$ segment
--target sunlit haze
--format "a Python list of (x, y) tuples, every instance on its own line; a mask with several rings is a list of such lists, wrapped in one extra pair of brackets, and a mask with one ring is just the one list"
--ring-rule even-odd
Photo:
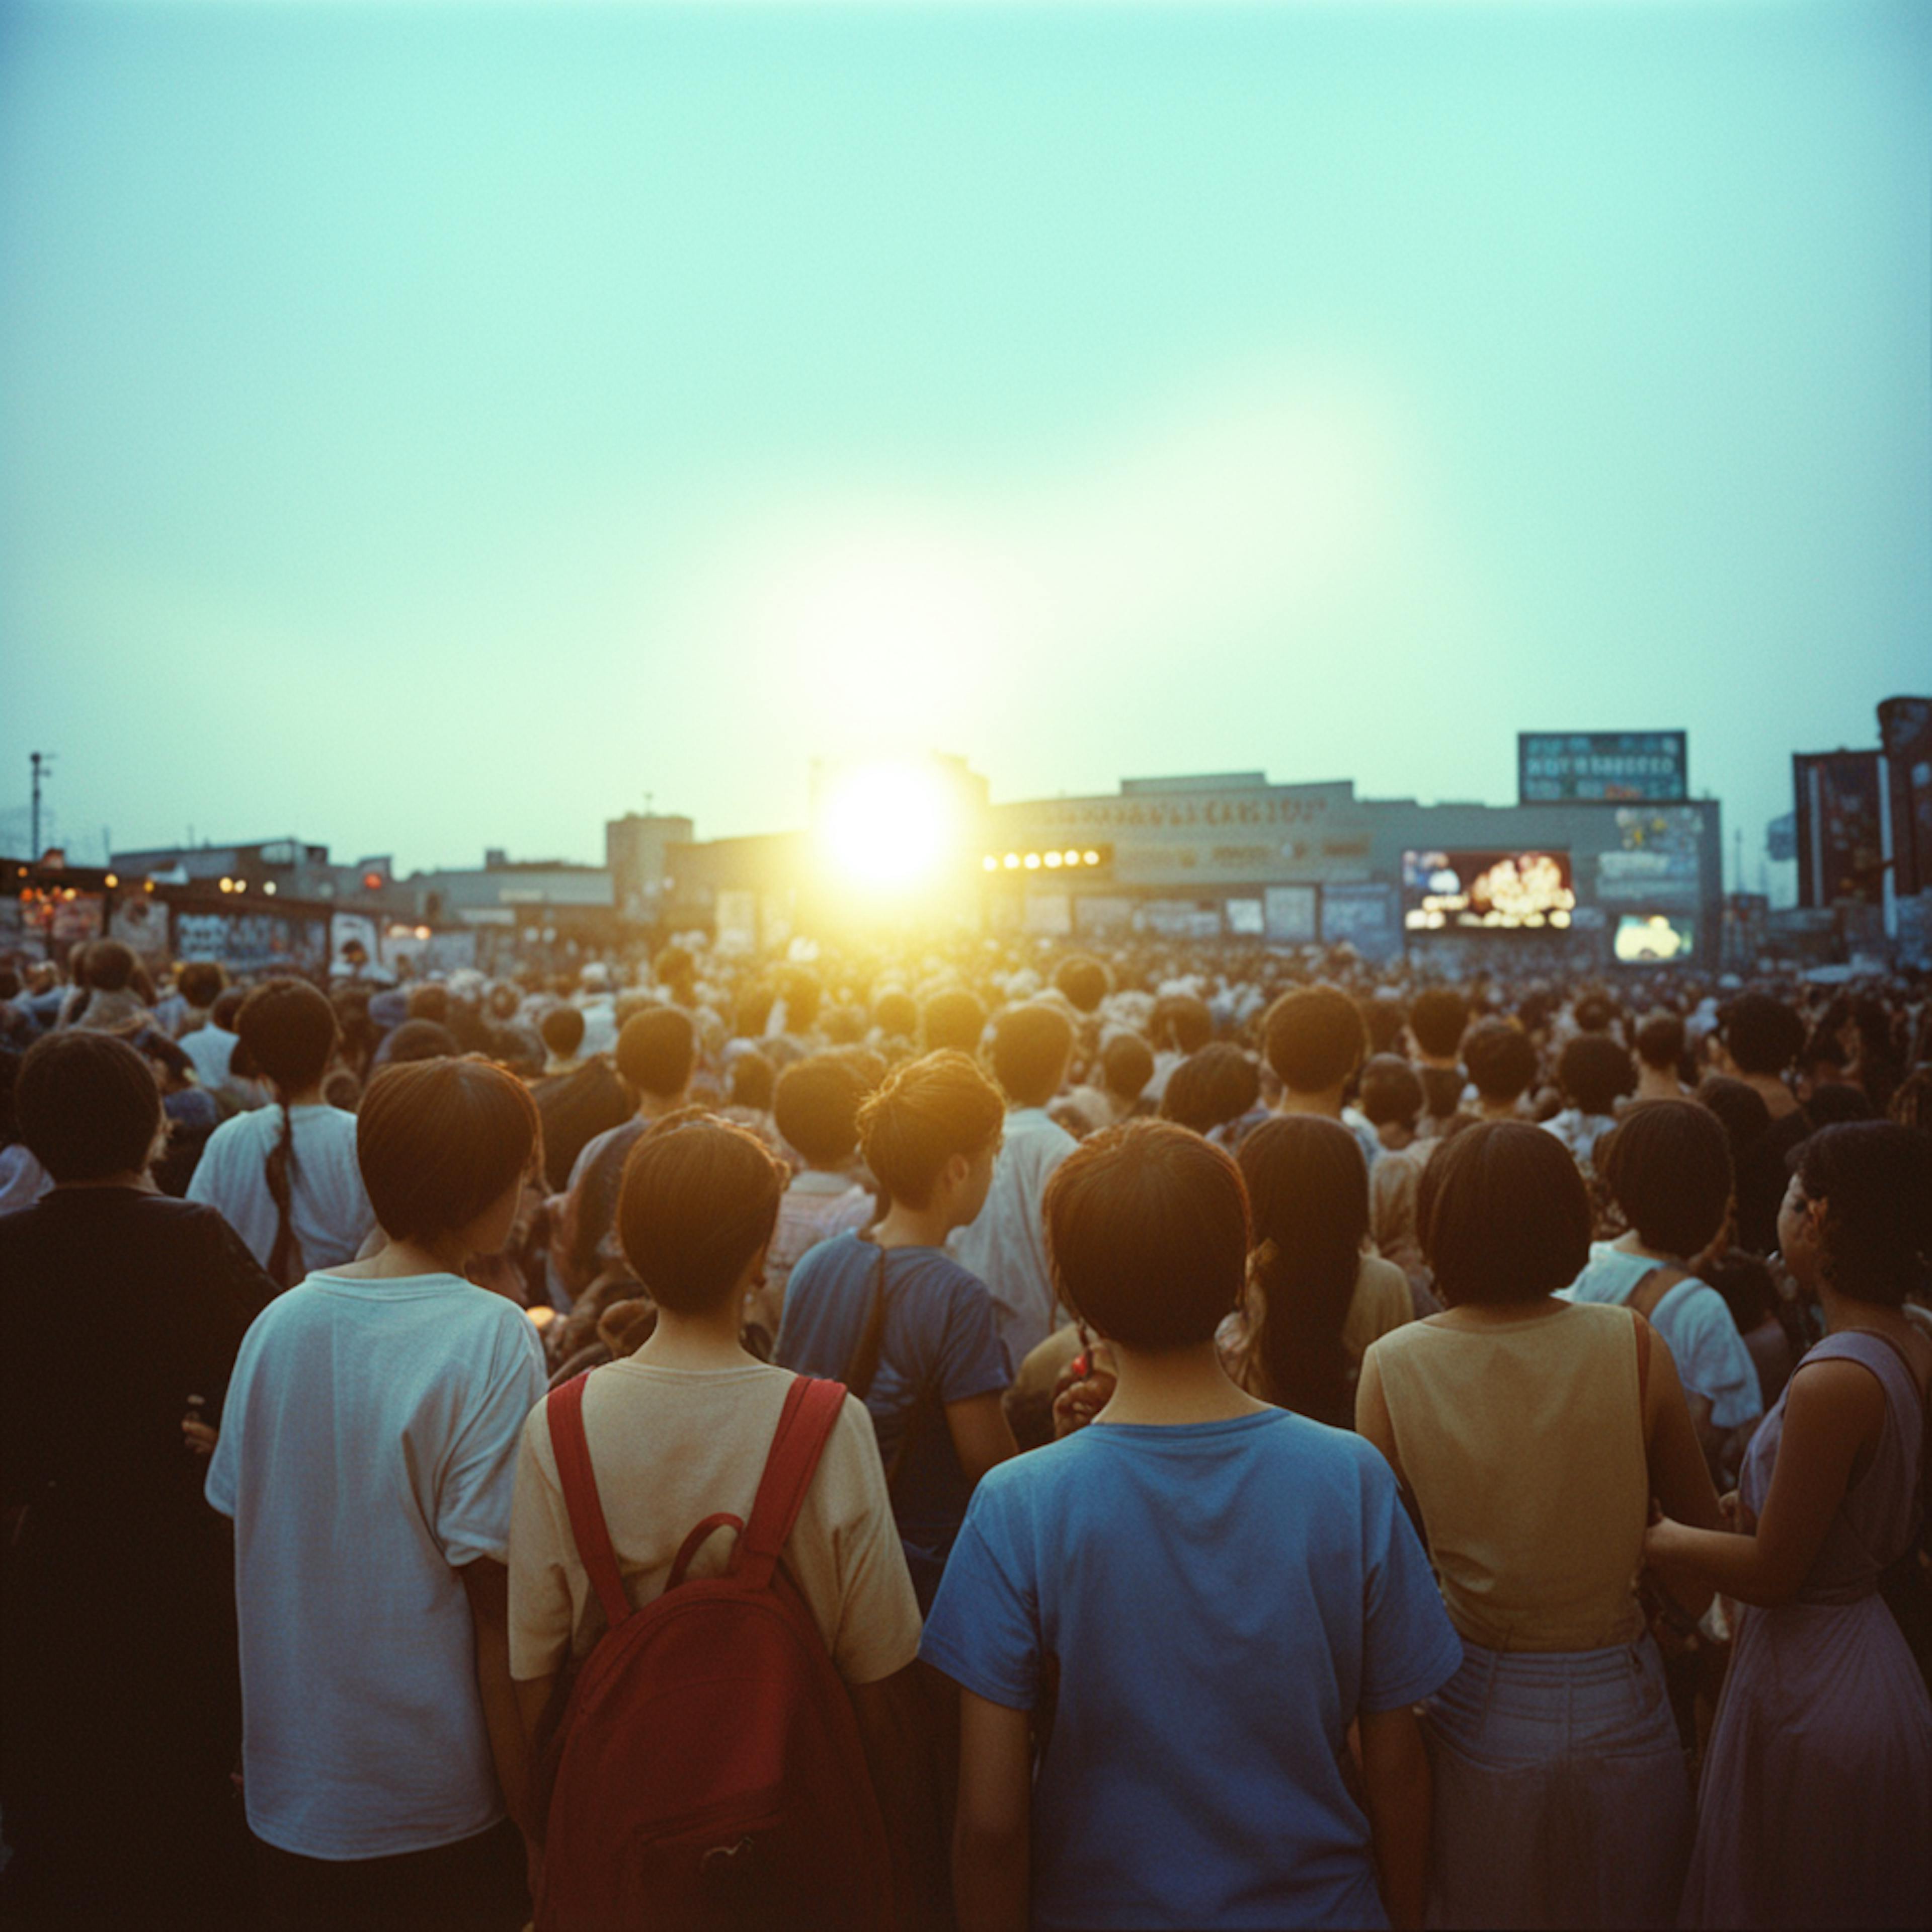
[[(1686, 728), (1692, 788), (1724, 800), (1728, 882), (1758, 886), (1765, 820), (1790, 808), (1791, 751), (1874, 742), (1874, 704), (1926, 682), (1932, 586), (1932, 10), (1921, 4), (1259, 6), (1212, 9), (28, 4), (0, 14), (0, 830), (22, 848), (28, 751), (54, 750), (53, 826), (76, 856), (179, 839), (301, 837), (416, 866), (477, 863), (483, 849), (598, 860), (604, 819), (652, 800), (710, 836), (803, 826), (813, 760), (962, 754), (1000, 800), (1111, 790), (1121, 776), (1263, 768), (1276, 781), (1352, 778), (1363, 796), (1510, 800), (1519, 728)], [(919, 814), (883, 812), (910, 851)]]

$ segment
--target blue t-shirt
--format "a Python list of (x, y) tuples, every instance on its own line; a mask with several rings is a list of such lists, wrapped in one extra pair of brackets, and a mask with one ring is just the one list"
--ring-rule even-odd
[(921, 1655), (976, 1695), (1012, 1709), (1034, 1707), (1046, 1658), (1060, 1662), (1057, 1708), (1033, 1806), (1033, 1923), (1046, 1928), (1384, 1926), (1367, 1821), (1340, 1770), (1351, 1720), (1419, 1701), (1455, 1673), (1462, 1653), (1386, 1462), (1367, 1442), (1283, 1411), (1174, 1426), (1099, 1424), (993, 1470), (980, 1484), (926, 1627)]
[[(980, 1280), (937, 1248), (904, 1247), (884, 1250), (886, 1316), (879, 1366), (866, 1397), (884, 1463), (890, 1468), (920, 1393), (926, 1396), (926, 1412), (892, 1484), (894, 1513), (916, 1584), (926, 1568), (934, 1581), (964, 1516), (970, 1488), (957, 1460), (942, 1412), (944, 1405), (1005, 1390), (1012, 1378), (988, 1291)], [(842, 1380), (869, 1316), (882, 1250), (849, 1231), (811, 1247), (794, 1266), (788, 1280), (774, 1360), (796, 1372)]]

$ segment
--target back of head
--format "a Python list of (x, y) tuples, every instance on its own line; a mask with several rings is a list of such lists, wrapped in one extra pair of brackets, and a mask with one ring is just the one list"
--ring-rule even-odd
[(226, 970), (219, 962), (196, 960), (183, 964), (176, 975), (176, 988), (187, 1004), (197, 1009), (211, 1008), (228, 984)]
[(1054, 1169), (1044, 1193), (1043, 1211), (1053, 1275), (1063, 1301), (1106, 1339), (1129, 1349), (1164, 1352), (1210, 1342), (1220, 1322), (1236, 1306), (1244, 1281), (1250, 1233), (1246, 1198), (1240, 1172), (1229, 1155), (1186, 1130), (1168, 1122), (1143, 1121), (1111, 1130), (1085, 1140)]
[(1425, 1054), (1443, 1059), (1455, 1057), (1468, 1022), (1468, 1002), (1462, 993), (1448, 988), (1431, 987), (1418, 994), (1410, 1005), (1408, 1028), (1419, 1049)]
[(1709, 1244), (1720, 1228), (1733, 1191), (1733, 1168), (1728, 1136), (1715, 1114), (1692, 1100), (1658, 1100), (1634, 1107), (1597, 1145), (1594, 1162), (1644, 1245), (1664, 1253), (1693, 1258)]
[(428, 1019), (411, 1018), (396, 1028), (387, 1039), (385, 1060), (388, 1065), (456, 1058), (460, 1048), (454, 1034), (445, 1026)]
[(1156, 1044), (1165, 1049), (1192, 1055), (1213, 1039), (1212, 1012), (1203, 1000), (1190, 994), (1168, 994), (1156, 1000), (1149, 1027)]
[(1483, 1098), (1495, 1104), (1514, 1101), (1528, 1089), (1536, 1076), (1538, 1060), (1535, 1047), (1521, 1027), (1510, 1021), (1493, 1017), (1479, 1021), (1469, 1028), (1462, 1043), (1462, 1062), (1471, 1080)]
[(674, 942), (661, 949), (652, 962), (654, 979), (676, 996), (690, 994), (695, 986), (696, 961), (688, 948)]
[(237, 986), (228, 986), (218, 995), (210, 1010), (209, 1018), (211, 1024), (225, 1030), (236, 1030), (240, 1012), (250, 989)]
[(1382, 1054), (1395, 1049), (1408, 1017), (1407, 1010), (1400, 998), (1382, 990), (1370, 998), (1358, 1002), (1364, 1019), (1371, 1054)]
[(956, 1051), (971, 1054), (977, 1051), (986, 1023), (986, 1008), (975, 996), (962, 988), (952, 988), (935, 994), (926, 1002), (921, 1016), (923, 1041), (928, 1052)]
[(1072, 1028), (1060, 1010), (1043, 1003), (1030, 1003), (1003, 1011), (994, 1022), (991, 1054), (994, 1075), (1009, 1098), (1018, 1106), (1042, 1107), (1057, 1094), (1064, 1078), (1073, 1042)]
[(1888, 1121), (1867, 1120), (1830, 1125), (1811, 1136), (1798, 1148), (1795, 1164), (1798, 1184), (1808, 1201), (1823, 1203), (1824, 1276), (1837, 1292), (1852, 1299), (1894, 1307), (1932, 1286), (1932, 1138), (1916, 1130)]
[(811, 1055), (786, 1067), (773, 1089), (772, 1109), (778, 1132), (812, 1166), (836, 1168), (850, 1160), (858, 1144), (857, 1113), (868, 1088), (859, 1071), (846, 1059), (824, 1053)]
[(1685, 1030), (1682, 1016), (1666, 1009), (1656, 1009), (1646, 1016), (1637, 1028), (1634, 1044), (1638, 1056), (1646, 1066), (1661, 1072), (1676, 1073), (1683, 1058), (1685, 1045)]
[(667, 1100), (682, 1093), (688, 1084), (695, 1057), (695, 1033), (688, 1014), (676, 1006), (655, 1006), (626, 1021), (620, 1034), (614, 1054), (618, 1071), (632, 1088), (644, 1095)]
[(1791, 1066), (1805, 1042), (1804, 1024), (1790, 1007), (1768, 994), (1748, 990), (1720, 1010), (1719, 1036), (1732, 1060), (1742, 1073), (1759, 1077), (1777, 1077)]
[(770, 1112), (773, 1104), (776, 1070), (770, 1058), (753, 1049), (739, 1052), (731, 1060), (730, 1072), (730, 1104), (762, 1113)]
[(1172, 1071), (1165, 1090), (1160, 1110), (1162, 1117), (1204, 1135), (1227, 1122), (1238, 1119), (1255, 1106), (1259, 1094), (1259, 1075), (1252, 1060), (1232, 1042), (1222, 1042), (1202, 1047)]
[(239, 1007), (236, 1028), (254, 1069), (286, 1093), (315, 1085), (325, 1073), (338, 1039), (335, 1012), (326, 995), (307, 981), (282, 977), (262, 982), (250, 992)]
[(1803, 1107), (1808, 1121), (1815, 1128), (1876, 1118), (1876, 1110), (1864, 1090), (1840, 1079), (1825, 1080), (1814, 1087)]
[(585, 1019), (580, 1010), (572, 1006), (558, 1005), (544, 1012), (539, 1021), (539, 1030), (548, 1052), (560, 1059), (568, 1059), (580, 1048), (585, 1031)]
[(1154, 1057), (1146, 1040), (1137, 1034), (1120, 1034), (1110, 1040), (1103, 1050), (1101, 1060), (1102, 1082), (1107, 1091), (1121, 1101), (1131, 1102), (1141, 1098), (1154, 1073)]
[(1526, 1123), (1498, 1121), (1478, 1124), (1446, 1142), (1424, 1171), (1418, 1199), (1418, 1227), (1422, 1248), (1435, 1273), (1436, 1292), (1446, 1304), (1502, 1304), (1537, 1300), (1574, 1281), (1588, 1261), (1592, 1215), (1587, 1191), (1574, 1159), (1556, 1136)]
[(447, 1024), (449, 1010), (449, 995), (447, 988), (441, 982), (429, 982), (410, 987), (406, 996), (406, 1011), (410, 1018), (426, 1020), (438, 1024)]
[(916, 1208), (928, 1206), (942, 1171), (955, 1154), (974, 1157), (1000, 1133), (1005, 1115), (1003, 1096), (970, 1056), (958, 1052), (941, 1052), (901, 1064), (860, 1105), (857, 1116), (862, 1153), (872, 1174), (893, 1201)]
[(1396, 1054), (1380, 1054), (1370, 1058), (1363, 1070), (1358, 1103), (1364, 1116), (1377, 1128), (1388, 1123), (1412, 1128), (1415, 1125), (1424, 1102), (1423, 1079), (1406, 1060)]
[(1634, 1090), (1636, 1080), (1629, 1054), (1615, 1039), (1605, 1034), (1581, 1034), (1565, 1045), (1558, 1062), (1558, 1084), (1566, 1100), (1587, 1115), (1605, 1115), (1611, 1112), (1617, 1100)]
[(1757, 1090), (1744, 1082), (1721, 1075), (1706, 1075), (1700, 1082), (1693, 1095), (1696, 1103), (1708, 1108), (1724, 1126), (1731, 1150), (1734, 1167), (1768, 1129), (1772, 1123), (1768, 1105)]
[(786, 1179), (785, 1167), (748, 1130), (693, 1110), (667, 1116), (639, 1137), (625, 1162), (615, 1220), (619, 1241), (632, 1269), (660, 1307), (680, 1315), (707, 1312), (719, 1307), (745, 1276), (749, 1264), (771, 1240)]
[(441, 1058), (386, 1065), (374, 1076), (362, 1096), (357, 1115), (357, 1161), (380, 1227), (393, 1240), (429, 1240), (462, 1229), (496, 1202), (541, 1158), (541, 1126), (537, 1108), (526, 1087), (503, 1070), (479, 1059)]
[(1084, 954), (1073, 954), (1062, 960), (1054, 974), (1053, 983), (1080, 1014), (1090, 1014), (1096, 1012), (1108, 991), (1109, 979), (1106, 968), (1098, 960)]
[(1261, 1292), (1260, 1324), (1250, 1357), (1262, 1373), (1246, 1378), (1267, 1399), (1326, 1418), (1345, 1406), (1352, 1364), (1341, 1339), (1354, 1291), (1370, 1217), (1368, 1169), (1354, 1136), (1338, 1121), (1299, 1114), (1264, 1120), (1244, 1138), (1237, 1156), (1251, 1206), (1256, 1284)]
[(20, 1137), (56, 1183), (98, 1180), (144, 1169), (163, 1121), (160, 1095), (154, 1078), (140, 1052), (117, 1036), (100, 1031), (68, 1030), (46, 1034), (30, 1047), (19, 1064), (13, 1091), (13, 1107)]
[(1621, 1016), (1621, 1006), (1612, 995), (1599, 988), (1582, 994), (1575, 1001), (1572, 1011), (1579, 1030), (1586, 1034), (1607, 1034), (1614, 1028)]
[(1289, 1092), (1318, 1094), (1342, 1086), (1365, 1056), (1366, 1033), (1358, 1009), (1346, 994), (1332, 985), (1320, 984), (1292, 990), (1282, 996), (1268, 1012), (1264, 1024), (1265, 1053), (1269, 1064)]
[(1702, 1277), (1723, 1299), (1738, 1332), (1746, 1334), (1776, 1312), (1778, 1294), (1766, 1262), (1748, 1252), (1733, 1247), (1706, 1266)]
[(139, 962), (131, 948), (121, 940), (101, 938), (88, 946), (83, 958), (86, 986), (101, 993), (127, 990), (134, 979)]
[(793, 968), (782, 976), (779, 991), (785, 1003), (787, 1030), (794, 1035), (809, 1031), (816, 1023), (824, 995), (823, 985), (814, 974), (803, 968)]

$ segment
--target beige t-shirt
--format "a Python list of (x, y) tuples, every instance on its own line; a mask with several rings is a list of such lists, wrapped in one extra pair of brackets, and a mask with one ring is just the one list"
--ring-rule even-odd
[[(793, 1374), (765, 1364), (704, 1372), (664, 1369), (628, 1358), (592, 1371), (583, 1400), (585, 1432), (602, 1506), (629, 1602), (640, 1607), (662, 1594), (675, 1555), (691, 1528), (707, 1515), (724, 1511), (748, 1520)], [(880, 1681), (914, 1660), (922, 1628), (867, 1410), (849, 1395), (824, 1451), (782, 1558), (812, 1610), (838, 1673), (853, 1684)], [(519, 1450), (508, 1547), (510, 1671), (520, 1681), (544, 1676), (592, 1648), (606, 1626), (571, 1531), (543, 1404), (526, 1420)], [(721, 1575), (728, 1567), (736, 1538), (727, 1526), (706, 1540), (688, 1570), (692, 1577)]]
[(1358, 1362), (1375, 1340), (1414, 1320), (1414, 1307), (1406, 1275), (1398, 1264), (1378, 1256), (1364, 1256), (1360, 1263), (1341, 1338), (1349, 1352)]

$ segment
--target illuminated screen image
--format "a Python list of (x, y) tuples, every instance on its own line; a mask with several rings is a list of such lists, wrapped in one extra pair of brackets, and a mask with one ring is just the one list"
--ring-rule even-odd
[(1694, 921), (1681, 916), (1658, 914), (1646, 916), (1626, 914), (1620, 916), (1612, 942), (1613, 956), (1620, 964), (1646, 964), (1678, 962), (1691, 957), (1694, 950)]
[(1544, 851), (1411, 851), (1404, 854), (1404, 923), (1410, 932), (1478, 928), (1504, 930), (1568, 929), (1576, 903), (1570, 856), (1567, 853)]

